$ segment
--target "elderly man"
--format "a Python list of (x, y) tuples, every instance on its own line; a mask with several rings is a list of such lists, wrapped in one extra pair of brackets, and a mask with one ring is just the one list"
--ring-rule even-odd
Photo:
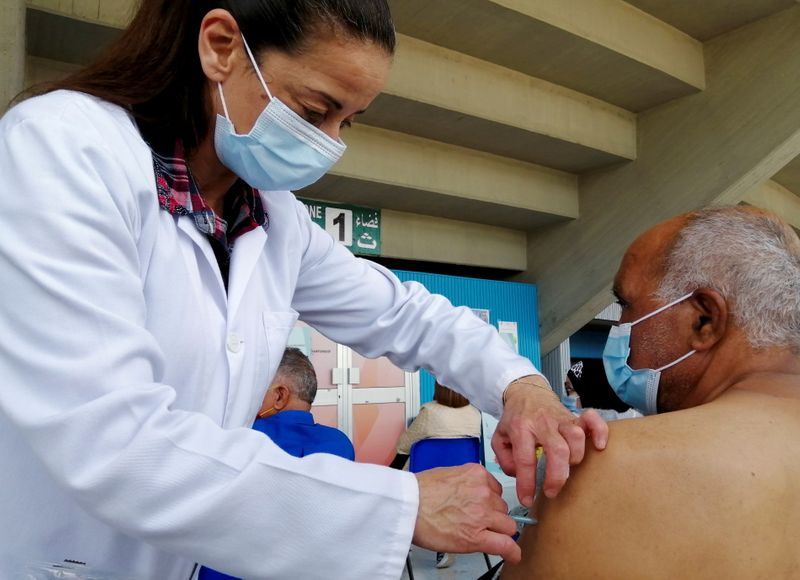
[(314, 418), (310, 411), (317, 391), (317, 378), (311, 361), (298, 348), (287, 348), (283, 356), (275, 376), (265, 395), (261, 408), (253, 428), (264, 433), (286, 452), (297, 457), (302, 457), (315, 453), (329, 453), (351, 460), (355, 458), (353, 445), (344, 433), (337, 429), (315, 423)]
[[(345, 434), (337, 429), (315, 423), (314, 418), (310, 410), (317, 391), (317, 380), (315, 371), (309, 358), (297, 348), (286, 348), (272, 383), (267, 390), (253, 428), (264, 433), (286, 452), (296, 457), (302, 457), (315, 453), (330, 453), (353, 461), (355, 457), (353, 445)], [(198, 580), (240, 580), (237, 578), (202, 566), (198, 575)]]
[(549, 578), (668, 579), (800, 578), (800, 439), (800, 242), (792, 229), (773, 215), (747, 208), (717, 208), (684, 215), (657, 226), (636, 240), (624, 257), (615, 280), (615, 292), (622, 307), (621, 324), (612, 331), (603, 356), (610, 382), (622, 399), (646, 412), (664, 414), (612, 424), (608, 450), (588, 453), (584, 464), (576, 468), (563, 492), (556, 500), (539, 499), (535, 508), (540, 524), (527, 530), (522, 539), (523, 562), (503, 573), (506, 580)]

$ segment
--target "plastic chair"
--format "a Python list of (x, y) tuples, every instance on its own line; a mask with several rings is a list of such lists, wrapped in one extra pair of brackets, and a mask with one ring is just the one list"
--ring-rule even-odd
[[(423, 439), (416, 442), (410, 447), (409, 471), (415, 473), (439, 467), (451, 467), (463, 465), (469, 463), (481, 463), (481, 441), (479, 437), (465, 437), (444, 439), (436, 438)], [(414, 580), (413, 572), (409, 555), (406, 564), (410, 580)], [(488, 555), (483, 553), (488, 569), (492, 568)]]
[(433, 468), (458, 466), (470, 463), (480, 463), (480, 437), (464, 437), (462, 438), (448, 438), (444, 439), (436, 438), (422, 439), (411, 445), (409, 463), (409, 472), (416, 473)]

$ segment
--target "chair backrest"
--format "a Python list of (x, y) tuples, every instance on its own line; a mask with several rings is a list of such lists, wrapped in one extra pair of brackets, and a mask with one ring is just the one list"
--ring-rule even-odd
[(432, 438), (419, 440), (413, 444), (410, 450), (409, 471), (415, 473), (433, 468), (457, 466), (469, 463), (480, 463), (480, 437), (464, 437), (462, 438)]

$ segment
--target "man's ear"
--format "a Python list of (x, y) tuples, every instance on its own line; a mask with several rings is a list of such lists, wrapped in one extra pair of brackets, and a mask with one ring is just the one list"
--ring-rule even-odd
[(292, 394), (289, 388), (284, 385), (280, 384), (275, 386), (275, 401), (274, 406), (275, 410), (279, 412), (286, 408), (289, 403), (291, 399)]
[(221, 9), (213, 9), (205, 16), (201, 24), (198, 45), (199, 56), (202, 68), (207, 78), (214, 82), (224, 82), (230, 75), (237, 56), (236, 48), (241, 44), (240, 30), (236, 21), (228, 11)]
[(689, 301), (693, 309), (692, 330), (692, 341), (691, 348), (700, 352), (709, 350), (721, 340), (727, 331), (729, 310), (726, 300), (718, 291), (708, 288), (701, 288), (697, 290)]

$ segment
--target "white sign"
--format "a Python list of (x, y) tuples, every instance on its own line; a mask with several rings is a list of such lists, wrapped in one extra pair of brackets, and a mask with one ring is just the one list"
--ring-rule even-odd
[(353, 212), (349, 209), (325, 207), (325, 230), (336, 240), (348, 247), (353, 246)]
[(290, 332), (287, 344), (287, 348), (297, 348), (308, 357), (312, 357), (311, 342), (311, 327), (296, 325)]
[(479, 318), (487, 324), (490, 324), (490, 311), (486, 309), (476, 309), (472, 309), (473, 314)]
[(513, 477), (506, 475), (502, 470), (498, 462), (495, 454), (491, 446), (491, 441), (498, 423), (497, 419), (490, 415), (482, 412), (481, 414), (483, 433), (485, 468), (500, 482), (503, 487), (514, 487), (516, 481)]
[(517, 321), (498, 321), (498, 327), (500, 336), (504, 339), (515, 352), (519, 353), (519, 342)]

